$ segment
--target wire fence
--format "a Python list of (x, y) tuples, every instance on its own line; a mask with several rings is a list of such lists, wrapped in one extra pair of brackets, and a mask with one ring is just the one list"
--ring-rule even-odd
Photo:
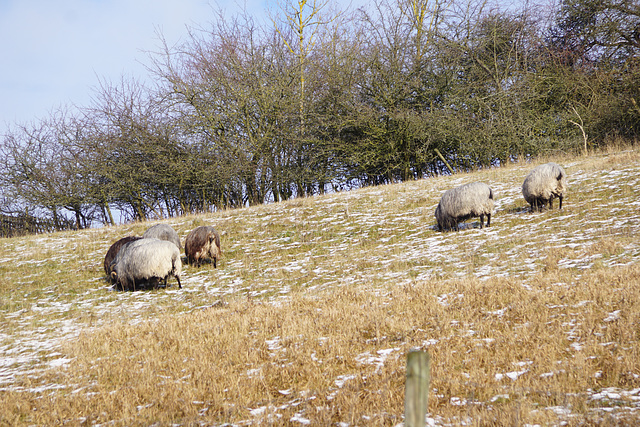
[(71, 229), (75, 228), (75, 222), (64, 219), (55, 221), (49, 219), (37, 218), (27, 214), (17, 215), (10, 215), (0, 214), (0, 238), (20, 236), (30, 234), (38, 234)]

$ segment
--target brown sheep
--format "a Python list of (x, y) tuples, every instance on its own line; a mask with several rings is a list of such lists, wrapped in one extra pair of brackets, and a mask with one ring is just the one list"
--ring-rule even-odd
[(222, 254), (219, 235), (213, 226), (199, 226), (189, 232), (185, 240), (185, 252), (188, 264), (192, 264), (199, 266), (204, 260), (209, 259), (212, 261), (214, 268), (217, 268), (217, 260)]

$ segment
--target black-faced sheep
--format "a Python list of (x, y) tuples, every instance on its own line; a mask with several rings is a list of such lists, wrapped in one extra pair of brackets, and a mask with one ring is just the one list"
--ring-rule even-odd
[(173, 243), (153, 238), (144, 238), (124, 244), (113, 262), (111, 275), (117, 289), (124, 290), (134, 290), (148, 284), (157, 288), (161, 279), (166, 285), (168, 276), (175, 277), (181, 290), (180, 278), (182, 266), (179, 249)]
[(559, 209), (562, 209), (563, 198), (567, 188), (567, 177), (563, 168), (555, 163), (552, 162), (540, 165), (531, 170), (526, 177), (522, 186), (522, 192), (525, 199), (531, 206), (531, 211), (536, 211), (544, 209), (547, 204), (551, 210), (553, 208), (553, 199), (557, 197), (559, 200)]
[(173, 243), (179, 248), (177, 249), (182, 249), (180, 239), (177, 232), (170, 226), (166, 224), (157, 224), (152, 226), (146, 230), (142, 237), (145, 238), (156, 238), (161, 240), (165, 240)]
[(127, 236), (118, 240), (114, 243), (110, 247), (107, 252), (104, 259), (104, 269), (106, 274), (109, 279), (111, 279), (111, 266), (113, 262), (120, 250), (123, 245), (129, 242), (141, 239), (141, 237), (133, 236)]
[(490, 226), (491, 215), (494, 205), (494, 194), (491, 188), (486, 184), (477, 182), (467, 184), (448, 190), (443, 194), (439, 203), (435, 211), (435, 215), (439, 229), (443, 231), (452, 229), (458, 231), (458, 224), (471, 218), (480, 217), (480, 227), (484, 228), (484, 217), (487, 217), (487, 226)]
[(198, 266), (206, 259), (211, 259), (215, 269), (217, 266), (217, 260), (222, 254), (219, 235), (213, 226), (199, 226), (189, 232), (185, 240), (185, 252), (188, 264), (194, 264)]

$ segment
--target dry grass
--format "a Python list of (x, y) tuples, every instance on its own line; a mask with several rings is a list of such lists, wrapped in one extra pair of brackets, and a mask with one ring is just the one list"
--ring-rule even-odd
[[(530, 165), (513, 164), (504, 168), (388, 186), (169, 221), (183, 237), (196, 225), (213, 224), (222, 232), (224, 256), (219, 268), (184, 268), (182, 289), (121, 293), (107, 291), (100, 265), (109, 244), (125, 234), (142, 234), (148, 224), (0, 240), (0, 425), (108, 424), (123, 425), (242, 425), (267, 423), (293, 425), (395, 425), (402, 422), (405, 354), (412, 348), (430, 351), (432, 377), (429, 410), (430, 422), (437, 425), (629, 424), (640, 420), (640, 336), (640, 150), (628, 149), (560, 160), (571, 177), (565, 210), (528, 214), (518, 188)], [(433, 211), (443, 190), (474, 179), (490, 183), (499, 197), (491, 229), (479, 230), (473, 220), (459, 233), (435, 233)]]

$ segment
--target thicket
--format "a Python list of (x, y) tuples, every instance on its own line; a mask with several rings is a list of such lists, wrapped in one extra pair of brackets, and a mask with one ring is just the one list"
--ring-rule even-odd
[(148, 64), (154, 86), (123, 77), (120, 82), (102, 82), (91, 105), (61, 110), (28, 125), (17, 124), (3, 135), (0, 148), (0, 212), (10, 216), (22, 211), (64, 227), (71, 221), (79, 228), (130, 220), (142, 220), (258, 204), (362, 186), (416, 179), (454, 171), (489, 167), (539, 154), (584, 150), (621, 138), (635, 142), (640, 130), (640, 4), (634, 0), (562, 0), (555, 8), (526, 2), (517, 10), (474, 0), (378, 0), (356, 11), (339, 11), (337, 3), (301, 0), (286, 3), (263, 25), (247, 13), (228, 19), (215, 15), (209, 28), (192, 28), (186, 43), (151, 55)]

